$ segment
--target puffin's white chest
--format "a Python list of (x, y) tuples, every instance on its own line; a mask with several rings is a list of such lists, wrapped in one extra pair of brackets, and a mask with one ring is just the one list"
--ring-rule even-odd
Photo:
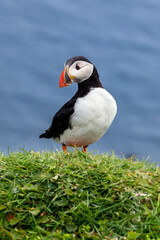
[(72, 128), (65, 130), (63, 134), (60, 137), (60, 142), (70, 146), (75, 146), (80, 147), (89, 145), (95, 142), (102, 137), (109, 127), (113, 120), (116, 114), (117, 110), (117, 106), (115, 101), (113, 97), (105, 89), (101, 88), (94, 88), (84, 97), (77, 99), (74, 109), (74, 113), (71, 117), (71, 124)]

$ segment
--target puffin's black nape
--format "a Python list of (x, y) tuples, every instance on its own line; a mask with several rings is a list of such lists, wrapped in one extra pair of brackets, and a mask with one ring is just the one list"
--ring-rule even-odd
[(92, 62), (91, 62), (86, 58), (82, 56), (77, 56), (73, 57), (67, 60), (65, 64), (66, 65), (71, 66), (74, 62), (79, 61), (85, 61), (92, 64)]
[(99, 78), (99, 75), (97, 70), (95, 66), (94, 67), (93, 71), (92, 76)]

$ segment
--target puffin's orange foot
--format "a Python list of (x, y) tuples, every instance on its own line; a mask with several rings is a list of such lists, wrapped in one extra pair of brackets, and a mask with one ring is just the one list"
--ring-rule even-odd
[(83, 146), (82, 149), (83, 152), (86, 152), (87, 151), (87, 147), (89, 146)]
[(66, 154), (67, 154), (67, 150), (66, 152), (67, 149), (67, 146), (66, 145), (62, 145), (63, 152)]

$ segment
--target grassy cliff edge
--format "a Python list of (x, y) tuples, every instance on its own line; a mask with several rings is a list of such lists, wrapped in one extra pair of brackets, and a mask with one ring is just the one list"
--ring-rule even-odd
[(70, 152), (66, 155), (62, 152), (45, 152), (41, 153), (32, 151), (27, 151), (23, 150), (16, 153), (11, 153), (7, 156), (0, 155), (0, 239), (5, 240), (27, 239), (31, 240), (78, 239), (116, 239), (114, 240), (125, 239), (129, 240), (138, 239), (160, 239), (160, 169), (154, 165), (143, 161), (139, 161), (133, 157), (126, 159), (107, 154), (101, 155), (86, 154), (79, 151), (74, 152)]

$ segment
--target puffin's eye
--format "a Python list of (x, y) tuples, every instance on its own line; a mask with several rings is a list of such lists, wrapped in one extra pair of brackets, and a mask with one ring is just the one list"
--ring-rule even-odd
[(78, 64), (76, 64), (76, 69), (79, 70), (80, 68)]

